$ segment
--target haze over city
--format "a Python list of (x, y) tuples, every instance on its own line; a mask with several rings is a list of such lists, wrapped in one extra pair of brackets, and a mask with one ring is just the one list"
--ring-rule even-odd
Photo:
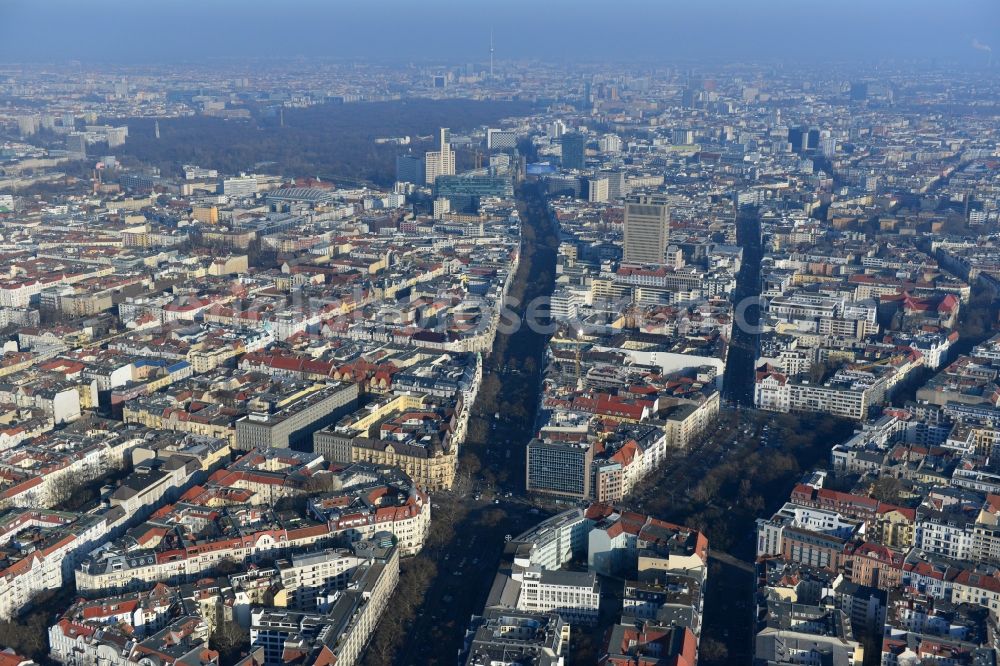
[(1000, 657), (1000, 62), (1000, 4), (996, 1), (471, 1), (7, 0), (0, 2), (0, 666), (730, 666), (996, 666)]
[(69, 59), (121, 63), (194, 62), (204, 58), (325, 57), (398, 61), (440, 58), (461, 62), (482, 60), (493, 27), (501, 60), (545, 59), (568, 62), (659, 60), (708, 61), (782, 59), (797, 62), (886, 59), (948, 60), (974, 64), (985, 59), (972, 44), (1000, 45), (1000, 6), (991, 0), (944, 2), (932, 0), (849, 0), (833, 3), (769, 0), (765, 1), (711, 0), (696, 3), (629, 0), (614, 3), (561, 0), (531, 3), (526, 0), (458, 2), (453, 0), (356, 2), (303, 1), (278, 3), (249, 0), (127, 2), (122, 0), (98, 0), (94, 2), (7, 0), (0, 12), (0, 59), (51, 62)]

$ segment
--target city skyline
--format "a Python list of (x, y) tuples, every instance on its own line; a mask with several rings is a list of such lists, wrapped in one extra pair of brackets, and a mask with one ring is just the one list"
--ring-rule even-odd
[(996, 666), (1000, 661), (1000, 72), (998, 2), (697, 2), (344, 2), (7, 0), (0, 9), (0, 666), (734, 666)]

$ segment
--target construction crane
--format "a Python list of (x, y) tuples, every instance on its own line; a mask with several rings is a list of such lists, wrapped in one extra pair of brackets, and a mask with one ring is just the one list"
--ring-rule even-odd
[(565, 337), (553, 338), (552, 342), (559, 344), (573, 345), (575, 348), (574, 362), (576, 378), (579, 384), (582, 373), (581, 352), (581, 348), (589, 342), (582, 339), (584, 333), (582, 329), (577, 329), (574, 334), (575, 337)]

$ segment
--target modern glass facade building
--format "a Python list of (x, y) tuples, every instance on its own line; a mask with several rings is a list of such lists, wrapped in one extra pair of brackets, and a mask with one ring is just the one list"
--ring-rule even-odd
[(563, 135), (561, 142), (562, 156), (562, 165), (564, 169), (568, 169), (583, 170), (585, 166), (585, 143), (583, 135), (576, 133), (572, 133)]

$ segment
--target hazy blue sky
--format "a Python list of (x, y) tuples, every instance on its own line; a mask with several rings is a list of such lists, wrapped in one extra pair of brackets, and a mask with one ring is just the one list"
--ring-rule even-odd
[(973, 48), (973, 41), (1000, 49), (1000, 0), (699, 0), (692, 2), (669, 0), (271, 0), (0, 0), (0, 61), (62, 61), (68, 59), (147, 62), (200, 59), (205, 57), (290, 56), (373, 57), (400, 60), (436, 58), (465, 62), (485, 59), (490, 25), (495, 29), (498, 58), (619, 59), (787, 58), (818, 57), (842, 58), (929, 57), (985, 62), (986, 52)]

